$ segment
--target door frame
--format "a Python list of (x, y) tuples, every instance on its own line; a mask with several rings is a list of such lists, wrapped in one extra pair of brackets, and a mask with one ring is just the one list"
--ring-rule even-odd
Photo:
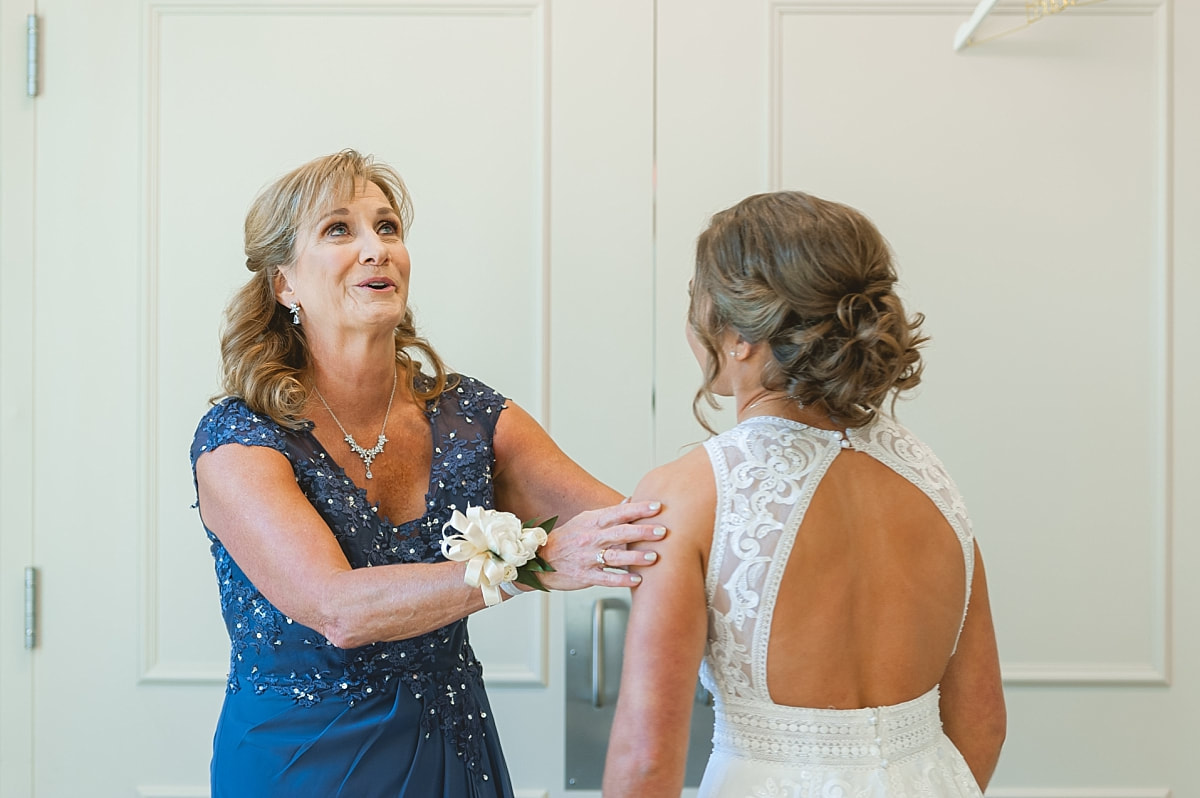
[(32, 750), (33, 728), (32, 699), (34, 652), (24, 648), (24, 568), (35, 563), (33, 541), (32, 471), (29, 466), (35, 454), (32, 443), (33, 325), (33, 211), (35, 110), (37, 99), (25, 95), (26, 65), (25, 38), (27, 15), (35, 10), (33, 3), (0, 0), (0, 74), (12, 78), (0, 85), (0, 565), (0, 723), (0, 795), (32, 795)]

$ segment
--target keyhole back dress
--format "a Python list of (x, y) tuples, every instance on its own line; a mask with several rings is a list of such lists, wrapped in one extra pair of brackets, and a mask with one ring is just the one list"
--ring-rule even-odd
[(966, 578), (965, 619), (974, 564), (973, 536), (963, 499), (941, 463), (929, 449), (893, 419), (880, 415), (866, 427), (840, 432), (816, 428), (777, 417), (753, 417), (705, 443), (717, 485), (716, 523), (706, 578), (709, 632), (700, 676), (715, 700), (714, 749), (699, 790), (699, 798), (951, 798), (982, 796), (964, 758), (941, 730), (938, 687), (901, 704), (841, 710), (785, 706), (772, 701), (767, 686), (767, 659), (773, 615), (782, 578), (799, 529), (820, 482), (837, 456), (846, 448), (867, 454), (921, 490), (945, 517), (961, 545)]

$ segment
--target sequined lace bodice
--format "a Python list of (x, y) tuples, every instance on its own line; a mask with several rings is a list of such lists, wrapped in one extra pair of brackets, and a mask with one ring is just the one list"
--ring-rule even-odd
[[(351, 706), (378, 691), (395, 689), (400, 683), (430, 707), (423, 720), (428, 730), (440, 726), (469, 762), (477, 740), (472, 740), (472, 714), (481, 711), (472, 704), (466, 682), (481, 683), (481, 670), (469, 644), (465, 619), (412, 639), (375, 643), (352, 649), (339, 649), (313, 629), (292, 620), (275, 608), (246, 577), (217, 537), (206, 528), (215, 562), (222, 611), (231, 642), (231, 660), (227, 688), (230, 693), (245, 689), (286, 695), (301, 705), (335, 700)], [(424, 516), (396, 525), (378, 515), (368, 501), (366, 492), (352, 481), (311, 433), (311, 425), (293, 432), (250, 410), (240, 399), (224, 399), (203, 417), (192, 444), (192, 464), (205, 452), (228, 443), (274, 448), (289, 460), (301, 490), (328, 524), (353, 568), (399, 563), (427, 563), (441, 560), (441, 531), (452, 510), (470, 505), (493, 507), (493, 432), (505, 400), (497, 392), (468, 377), (425, 407), (433, 438), (433, 460)]]
[[(709, 615), (709, 638), (701, 675), (718, 702), (716, 747), (786, 759), (804, 752), (872, 758), (881, 757), (874, 725), (882, 721), (879, 713), (866, 710), (826, 717), (812, 711), (773, 704), (767, 686), (767, 656), (772, 617), (779, 588), (794, 540), (817, 487), (837, 455), (847, 447), (870, 455), (923, 491), (947, 519), (961, 543), (969, 592), (974, 552), (970, 523), (960, 495), (940, 462), (922, 443), (891, 419), (882, 416), (866, 428), (848, 430), (845, 435), (773, 417), (755, 417), (706, 442), (717, 485), (717, 519), (706, 580)], [(901, 724), (910, 731), (929, 720), (931, 729), (939, 730), (936, 699), (923, 698), (907, 709)]]

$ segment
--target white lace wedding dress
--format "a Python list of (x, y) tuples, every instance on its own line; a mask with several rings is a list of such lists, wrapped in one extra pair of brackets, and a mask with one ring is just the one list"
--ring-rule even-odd
[(819, 482), (841, 449), (850, 448), (870, 455), (923, 491), (940, 510), (961, 542), (969, 591), (974, 562), (971, 528), (961, 496), (939, 461), (926, 447), (893, 420), (881, 416), (866, 428), (847, 431), (847, 436), (774, 417), (754, 417), (706, 443), (717, 483), (717, 521), (706, 580), (709, 614), (709, 639), (700, 676), (715, 699), (714, 749), (699, 790), (699, 798), (931, 798), (982, 796), (961, 754), (941, 730), (938, 688), (899, 705), (849, 710), (829, 710), (782, 706), (771, 701), (767, 685), (767, 655), (773, 610), (786, 563), (798, 529)]

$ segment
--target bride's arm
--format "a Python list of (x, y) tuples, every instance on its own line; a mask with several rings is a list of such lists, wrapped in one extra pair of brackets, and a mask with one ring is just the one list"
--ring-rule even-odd
[(634, 495), (661, 497), (664, 507), (659, 519), (672, 530), (667, 539), (651, 544), (638, 544), (635, 548), (653, 550), (660, 555), (658, 564), (644, 573), (643, 583), (632, 591), (632, 606), (627, 629), (620, 693), (610, 739), (603, 782), (604, 798), (678, 795), (683, 787), (696, 680), (707, 637), (707, 617), (704, 581), (715, 507), (715, 485), (706, 452), (700, 447), (678, 460), (646, 475)]
[(941, 713), (945, 732), (964, 757), (981, 789), (986, 789), (997, 763), (1006, 734), (1006, 712), (999, 661), (982, 558), (976, 544), (974, 573), (969, 607), (956, 652), (950, 661), (941, 681)]

